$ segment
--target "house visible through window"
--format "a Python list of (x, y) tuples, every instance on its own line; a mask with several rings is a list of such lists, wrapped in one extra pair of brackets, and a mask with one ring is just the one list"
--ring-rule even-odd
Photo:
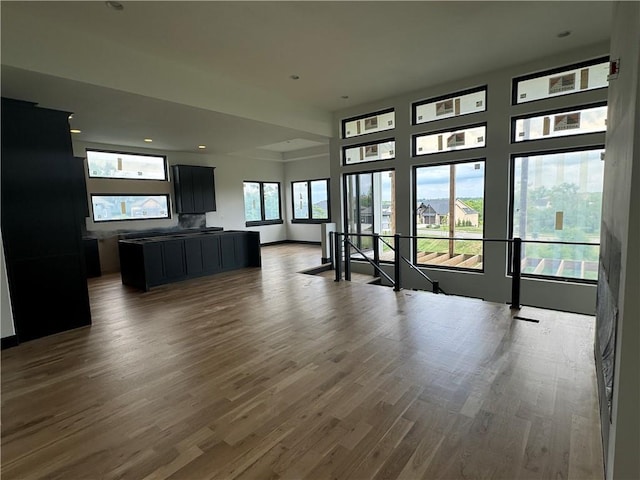
[[(436, 266), (481, 270), (483, 265), (483, 242), (478, 240), (484, 235), (484, 160), (476, 160), (468, 162), (420, 167), (415, 168), (416, 210), (414, 220), (416, 236), (426, 238), (418, 238), (416, 242), (416, 259), (418, 264)], [(441, 240), (436, 237), (448, 238)]]
[(243, 185), (244, 197), (245, 216), (246, 226), (253, 226), (283, 223), (281, 215), (280, 192), (280, 184), (277, 182), (257, 182), (245, 181)]
[(316, 180), (292, 182), (293, 219), (292, 223), (319, 223), (329, 221), (329, 179), (323, 179), (321, 180)]

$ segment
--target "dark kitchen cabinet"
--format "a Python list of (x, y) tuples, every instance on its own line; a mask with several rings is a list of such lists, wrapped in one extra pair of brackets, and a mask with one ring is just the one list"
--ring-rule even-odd
[(261, 261), (259, 232), (238, 231), (183, 234), (172, 234), (119, 240), (120, 265), (123, 284), (146, 290), (154, 286), (246, 267), (261, 267)]
[(82, 237), (82, 223), (84, 219), (78, 207), (79, 173), (78, 163), (73, 154), (68, 120), (69, 112), (41, 108), (32, 103), (2, 98), (1, 197), (1, 228), (14, 324), (18, 341), (25, 341), (91, 324), (91, 315), (86, 276), (85, 256)]
[(203, 213), (216, 210), (214, 174), (214, 167), (206, 167), (186, 165), (174, 165), (172, 168), (176, 209), (177, 213), (192, 214)]

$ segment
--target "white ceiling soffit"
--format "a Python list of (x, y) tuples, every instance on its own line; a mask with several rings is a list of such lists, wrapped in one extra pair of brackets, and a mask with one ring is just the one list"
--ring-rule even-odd
[[(332, 135), (332, 111), (377, 100), (603, 42), (609, 39), (612, 3), (608, 1), (407, 1), (346, 1), (342, 2), (306, 1), (122, 1), (123, 11), (109, 10), (102, 1), (55, 2), (2, 2), (2, 65), (162, 101), (258, 122), (258, 137), (263, 124), (284, 128), (290, 135), (275, 135), (261, 145), (268, 145), (298, 138), (320, 141)], [(261, 144), (249, 141), (223, 150), (250, 150)], [(571, 31), (570, 36), (558, 39), (558, 32)], [(73, 111), (85, 112), (79, 102)], [(170, 140), (175, 149), (181, 141)], [(2, 74), (4, 95), (5, 68)], [(194, 125), (182, 118), (184, 125)]]

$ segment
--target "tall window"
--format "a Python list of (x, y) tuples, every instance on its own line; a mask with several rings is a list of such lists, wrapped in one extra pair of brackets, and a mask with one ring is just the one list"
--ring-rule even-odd
[(292, 223), (320, 223), (329, 221), (330, 216), (329, 199), (329, 179), (323, 179), (321, 180), (315, 180), (292, 182), (293, 219)]
[(604, 151), (600, 149), (579, 150), (513, 157), (512, 208), (513, 213), (511, 228), (513, 236), (523, 238), (522, 267), (523, 275), (597, 281), (604, 162), (600, 159)]
[[(483, 243), (477, 239), (483, 238), (484, 230), (484, 159), (466, 162), (420, 167), (415, 168), (415, 177), (416, 207), (414, 221), (416, 236), (425, 238), (418, 238), (416, 242), (416, 263), (423, 265), (483, 270)], [(436, 237), (448, 238), (441, 240)]]
[[(393, 170), (351, 174), (345, 175), (346, 208), (347, 213), (346, 220), (346, 232), (360, 234), (369, 234), (393, 235), (395, 231), (395, 176)], [(372, 254), (373, 242), (372, 237), (363, 237), (353, 236), (350, 240), (367, 254)], [(379, 246), (380, 258), (384, 260), (394, 260), (393, 252), (381, 241)], [(392, 242), (389, 238), (386, 242)]]
[(244, 197), (245, 216), (246, 226), (253, 226), (283, 223), (281, 215), (280, 192), (280, 184), (277, 182), (257, 182), (245, 181), (243, 185)]

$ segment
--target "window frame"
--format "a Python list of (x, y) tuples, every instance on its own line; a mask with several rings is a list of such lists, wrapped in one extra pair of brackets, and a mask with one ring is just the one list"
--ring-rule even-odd
[[(261, 215), (261, 220), (247, 221), (245, 216), (245, 226), (248, 227), (268, 225), (284, 224), (282, 217), (282, 202), (281, 195), (282, 191), (280, 182), (276, 181), (265, 181), (243, 180), (243, 208), (244, 206), (244, 183), (255, 183), (259, 184)], [(265, 220), (265, 207), (264, 184), (278, 184), (278, 211), (279, 219)]]
[[(291, 181), (291, 196), (292, 216), (291, 223), (302, 224), (315, 224), (330, 223), (331, 221), (330, 183), (330, 178), (318, 178), (320, 179), (315, 179)], [(312, 218), (312, 197), (311, 182), (323, 181), (326, 183), (327, 199), (327, 218), (323, 219), (316, 219)], [(295, 218), (295, 209), (294, 186), (297, 183), (307, 183), (308, 212), (309, 216), (308, 218)]]
[[(342, 146), (341, 150), (342, 162), (342, 166), (349, 166), (365, 164), (370, 164), (378, 162), (392, 161), (396, 159), (396, 147), (395, 149), (396, 137), (389, 137), (381, 139), (362, 143), (356, 143)], [(346, 158), (346, 150), (355, 148), (359, 148), (386, 143), (387, 142), (394, 142), (394, 156), (387, 159), (365, 160), (353, 163), (347, 163)]]
[[(90, 148), (85, 148), (85, 156), (87, 168), (87, 174), (89, 179), (97, 179), (133, 181), (151, 181), (162, 182), (169, 181), (168, 165), (167, 156), (165, 155), (148, 154), (142, 153), (113, 150)], [(107, 153), (124, 155), (154, 157), (162, 158), (163, 162), (164, 178), (160, 179), (150, 178), (140, 178), (116, 177), (92, 175), (89, 163), (88, 152)]]
[[(483, 209), (482, 214), (483, 218), (482, 233), (482, 238), (485, 239), (486, 223), (485, 221), (487, 184), (486, 179), (486, 175), (487, 157), (480, 157), (478, 158), (457, 160), (415, 165), (412, 168), (413, 189), (412, 196), (412, 224), (414, 236), (417, 237), (417, 228), (416, 209), (418, 192), (417, 191), (417, 170), (420, 168), (446, 166), (469, 163), (482, 162), (485, 168), (483, 180)], [(485, 248), (485, 242), (480, 240), (482, 247), (483, 264), (481, 269), (452, 266), (448, 265), (426, 264), (417, 262), (418, 250), (418, 237), (412, 240), (412, 260), (415, 265), (420, 268), (432, 268), (442, 270), (453, 270), (457, 272), (484, 274), (485, 270), (484, 254)]]
[(557, 136), (550, 136), (542, 138), (531, 139), (516, 141), (516, 124), (517, 120), (528, 119), (543, 116), (550, 116), (562, 113), (592, 108), (605, 107), (608, 105), (608, 101), (602, 101), (587, 104), (541, 111), (534, 112), (530, 112), (526, 114), (522, 114), (511, 117), (511, 122), (510, 143), (514, 145), (529, 144), (527, 143), (549, 140), (549, 139), (568, 138), (578, 137), (586, 135), (596, 135), (605, 134), (606, 130), (598, 132), (593, 132), (579, 133)]
[(365, 114), (358, 115), (353, 117), (346, 118), (341, 120), (341, 126), (340, 130), (341, 134), (341, 139), (345, 140), (364, 136), (391, 130), (395, 129), (396, 124), (394, 118), (394, 127), (384, 130), (379, 130), (372, 132), (363, 133), (359, 135), (355, 135), (348, 137), (346, 135), (346, 123), (353, 121), (361, 120), (379, 115), (388, 113), (393, 112), (395, 113), (395, 107), (390, 107), (385, 109), (384, 109)]
[[(411, 157), (416, 159), (433, 155), (438, 155), (479, 149), (486, 148), (488, 144), (487, 134), (488, 122), (485, 121), (473, 124), (469, 124), (431, 131), (426, 131), (415, 133), (411, 135)], [(483, 146), (449, 150), (445, 150), (434, 152), (421, 154), (417, 154), (417, 138), (425, 136), (436, 135), (443, 133), (454, 133), (462, 130), (473, 129), (471, 128), (485, 127), (485, 137)]]
[[(343, 216), (343, 232), (349, 232), (349, 218), (348, 214), (349, 206), (349, 201), (347, 193), (348, 191), (348, 176), (356, 176), (366, 174), (366, 175), (370, 174), (372, 179), (374, 174), (378, 173), (393, 172), (394, 176), (396, 172), (396, 166), (391, 167), (374, 169), (372, 169), (350, 172), (342, 172), (341, 176), (342, 190), (343, 193), (341, 201), (343, 210), (345, 213)], [(360, 200), (359, 185), (357, 186), (358, 193), (355, 197), (359, 205)], [(380, 263), (393, 264), (393, 261), (380, 259)], [(352, 258), (351, 261), (360, 261), (365, 262), (365, 259)], [(358, 222), (358, 231), (355, 233), (361, 233), (361, 222)], [(372, 227), (375, 231), (375, 222), (373, 222)], [(394, 202), (394, 210), (395, 208), (395, 200)]]
[(579, 90), (565, 94), (531, 100), (526, 102), (518, 102), (518, 91), (517, 87), (519, 82), (520, 82), (550, 75), (559, 74), (564, 72), (592, 66), (610, 61), (610, 56), (606, 55), (589, 60), (550, 69), (540, 71), (512, 78), (511, 88), (512, 92), (512, 106), (527, 104), (531, 104), (535, 102), (548, 100), (551, 98), (564, 97), (568, 97), (574, 94), (600, 90), (604, 88), (608, 88), (608, 85), (585, 90)]
[[(164, 220), (171, 219), (172, 217), (171, 195), (168, 193), (90, 193), (91, 218), (94, 223), (123, 222), (132, 221)], [(93, 197), (165, 197), (167, 200), (167, 216), (163, 217), (137, 218), (114, 219), (104, 220), (99, 220), (95, 218), (95, 212), (93, 204)]]
[[(545, 150), (541, 149), (529, 150), (517, 153), (511, 153), (509, 163), (509, 194), (508, 217), (508, 238), (513, 240), (514, 224), (515, 172), (515, 159), (521, 157), (527, 157), (543, 155), (549, 155), (578, 152), (593, 150), (604, 150), (606, 146), (602, 143), (595, 144)], [(593, 285), (597, 284), (597, 280), (582, 279), (571, 277), (562, 277), (547, 275), (525, 273), (521, 271), (521, 277), (535, 280), (554, 281), (566, 283), (588, 284)], [(513, 276), (513, 260), (507, 260), (507, 276)], [(508, 242), (508, 259), (512, 259), (513, 253), (513, 242)], [(527, 241), (522, 238), (523, 248)], [(598, 247), (599, 249), (603, 246), (599, 241)], [(572, 242), (562, 242), (570, 244)], [(584, 242), (575, 242), (579, 244)]]
[[(447, 119), (464, 117), (464, 116), (482, 113), (487, 111), (488, 101), (488, 85), (485, 85), (480, 86), (467, 89), (448, 94), (430, 98), (423, 100), (412, 102), (411, 107), (411, 125), (414, 126), (422, 125)], [(484, 110), (446, 117), (418, 123), (417, 120), (417, 107), (428, 104), (455, 98), (474, 93), (480, 92), (485, 91)]]

